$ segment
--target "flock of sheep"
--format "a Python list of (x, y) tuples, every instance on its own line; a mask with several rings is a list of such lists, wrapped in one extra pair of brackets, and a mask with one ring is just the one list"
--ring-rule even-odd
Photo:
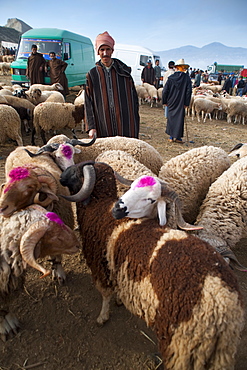
[[(2, 83), (0, 85), (0, 143), (4, 143), (9, 138), (16, 141), (18, 145), (22, 145), (21, 128), (22, 124), (26, 133), (32, 131), (32, 138), (31, 143), (35, 146), (35, 134), (41, 135), (44, 145), (46, 142), (45, 132), (59, 130), (67, 127), (73, 130), (79, 123), (84, 127), (84, 89), (80, 90), (73, 104), (65, 102), (64, 96), (61, 92), (63, 87), (59, 84), (47, 85), (34, 84), (27, 90), (22, 88), (18, 85), (9, 86)], [(217, 119), (225, 119), (227, 122), (240, 123), (244, 124), (247, 116), (247, 106), (246, 97), (232, 96), (223, 91), (221, 85), (207, 84), (202, 83), (199, 88), (194, 88), (192, 94), (190, 106), (187, 110), (187, 114), (194, 119), (205, 122), (207, 117)], [(140, 86), (136, 86), (136, 88), (140, 104), (147, 102), (152, 106), (162, 102), (162, 88), (157, 89), (148, 83), (144, 83)]]
[[(233, 95), (230, 95), (222, 90), (223, 85), (216, 85), (213, 83), (202, 83), (198, 88), (194, 88), (192, 94), (190, 106), (187, 110), (187, 115), (192, 117), (192, 119), (197, 118), (198, 122), (206, 122), (207, 116), (211, 121), (213, 117), (215, 119), (227, 120), (228, 123), (240, 123), (245, 124), (247, 116), (247, 101), (245, 97), (236, 96), (236, 86), (233, 91)], [(156, 89), (155, 87), (147, 83), (142, 83), (144, 84), (136, 86), (140, 105), (148, 101), (151, 107), (155, 104), (157, 106), (162, 100), (162, 92), (163, 88)]]
[(10, 75), (11, 68), (11, 64), (14, 60), (14, 56), (10, 55), (6, 55), (4, 56), (0, 55), (0, 75), (4, 76), (5, 75)]
[[(62, 97), (59, 85), (49, 87), (57, 91), (45, 92), (42, 86), (32, 86), (27, 92), (21, 89), (1, 87), (11, 93), (0, 94), (0, 141), (5, 133), (20, 145), (7, 156), (5, 167), (5, 183), (1, 186), (0, 205), (0, 292), (3, 296), (18, 288), (28, 266), (40, 271), (43, 278), (50, 274), (61, 283), (65, 283), (66, 275), (62, 261), (62, 254), (75, 254), (81, 247), (96, 287), (102, 295), (102, 307), (96, 323), (103, 325), (110, 317), (109, 303), (114, 294), (131, 312), (144, 320), (155, 332), (165, 368), (174, 370), (233, 369), (244, 321), (243, 299), (234, 270), (247, 271), (235, 255), (234, 250), (238, 241), (246, 236), (247, 214), (246, 202), (247, 196), (247, 144), (238, 144), (230, 154), (239, 158), (232, 164), (226, 151), (213, 146), (205, 146), (190, 150), (165, 162), (157, 150), (142, 140), (120, 137), (78, 140), (62, 135), (55, 135), (46, 143), (45, 132), (49, 130), (59, 130), (64, 127), (75, 128), (77, 124), (82, 122), (84, 98), (82, 90), (73, 104), (55, 100)], [(3, 340), (19, 330), (19, 321), (6, 305), (5, 299), (1, 297), (0, 333)], [(44, 144), (41, 148), (34, 145), (24, 147), (21, 136), (21, 120), (25, 122), (26, 131), (30, 128), (32, 121), (36, 132), (40, 131)], [(47, 256), (51, 257), (51, 269), (42, 267), (42, 259)], [(80, 243), (75, 232), (77, 224), (80, 235)], [(17, 134), (10, 136), (8, 129), (11, 121), (11, 131)], [(73, 206), (76, 202), (76, 213)]]

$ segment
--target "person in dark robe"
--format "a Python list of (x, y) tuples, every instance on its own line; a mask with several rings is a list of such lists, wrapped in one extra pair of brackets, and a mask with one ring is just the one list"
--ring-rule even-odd
[(27, 61), (26, 77), (30, 80), (30, 85), (37, 84), (44, 84), (44, 74), (45, 70), (46, 62), (42, 54), (37, 52), (37, 47), (36, 45), (32, 45), (32, 52)]
[(225, 90), (229, 95), (230, 89), (232, 86), (232, 81), (230, 76), (228, 76), (225, 81), (222, 89), (223, 91)]
[(51, 84), (58, 83), (62, 85), (64, 90), (60, 92), (65, 96), (69, 94), (68, 83), (67, 77), (66, 76), (65, 71), (67, 67), (67, 63), (56, 57), (56, 53), (54, 52), (50, 52), (49, 55), (51, 59), (47, 62), (47, 65), (49, 69)]
[(138, 98), (133, 79), (131, 75), (131, 68), (118, 59), (112, 57), (115, 41), (107, 32), (98, 35), (95, 43), (96, 53), (100, 56), (100, 60), (96, 64), (86, 75), (85, 104), (85, 118), (86, 130), (90, 138), (96, 135), (98, 138), (103, 137), (121, 136), (138, 138), (139, 134), (139, 125), (140, 123)]
[(148, 83), (152, 85), (155, 85), (155, 71), (153, 67), (152, 66), (151, 60), (149, 60), (148, 59), (147, 64), (143, 69), (141, 75), (141, 79), (143, 83)]
[(168, 140), (170, 142), (185, 143), (182, 139), (184, 132), (184, 124), (185, 108), (189, 106), (191, 98), (192, 90), (192, 85), (191, 80), (189, 76), (186, 72), (189, 67), (189, 65), (184, 62), (184, 59), (179, 59), (175, 64), (175, 72), (169, 76), (167, 81), (163, 89), (162, 96), (162, 104), (168, 107), (168, 111), (166, 133), (170, 136)]

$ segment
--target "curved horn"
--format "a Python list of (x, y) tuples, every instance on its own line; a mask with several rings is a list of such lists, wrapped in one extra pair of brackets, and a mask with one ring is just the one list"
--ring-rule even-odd
[(49, 145), (46, 145), (40, 148), (37, 152), (38, 153), (33, 153), (29, 151), (29, 150), (25, 148), (24, 150), (27, 152), (30, 157), (35, 157), (40, 155), (45, 152), (47, 152), (51, 153), (58, 149), (59, 145), (60, 144), (54, 143), (53, 143)]
[(132, 186), (131, 185), (133, 181), (134, 180), (129, 180), (121, 176), (118, 172), (114, 171), (114, 175), (117, 180), (124, 185), (128, 186)]
[(32, 267), (43, 273), (44, 274), (40, 277), (42, 278), (50, 274), (52, 272), (48, 270), (47, 270), (37, 263), (34, 256), (34, 251), (36, 246), (42, 237), (43, 237), (47, 230), (49, 225), (49, 220), (42, 219), (32, 224), (29, 228), (24, 234), (21, 239), (20, 246), (20, 253), (24, 261)]
[(231, 149), (229, 153), (230, 153), (235, 150), (239, 149), (244, 145), (241, 143), (236, 144), (232, 149)]
[(53, 175), (48, 171), (43, 168), (38, 167), (34, 167), (33, 169), (36, 175), (38, 180), (40, 183), (44, 183), (50, 188), (51, 192), (52, 192), (55, 194), (57, 193), (58, 185), (57, 181)]
[(183, 217), (182, 215), (181, 208), (181, 202), (178, 195), (175, 191), (171, 190), (165, 182), (160, 181), (161, 183), (161, 196), (170, 200), (175, 203), (176, 219), (178, 227), (183, 230), (200, 230), (204, 228), (200, 226), (198, 226), (192, 225), (186, 222)]
[(95, 134), (91, 141), (86, 143), (81, 141), (82, 140), (79, 140), (75, 138), (70, 140), (69, 143), (74, 146), (77, 145), (83, 146), (86, 147), (90, 146), (95, 142), (97, 137), (96, 136)]
[(226, 248), (216, 247), (216, 250), (223, 256), (221, 257), (228, 258), (229, 260), (229, 264), (236, 268), (237, 270), (246, 272), (247, 271), (247, 267), (243, 266), (238, 260), (234, 253), (229, 249), (231, 248)]
[(60, 196), (69, 201), (73, 202), (77, 202), (82, 201), (88, 198), (91, 194), (95, 185), (96, 177), (94, 166), (90, 165), (87, 165), (83, 166), (83, 175), (84, 179), (83, 184), (81, 188), (78, 193), (70, 196), (60, 195)]

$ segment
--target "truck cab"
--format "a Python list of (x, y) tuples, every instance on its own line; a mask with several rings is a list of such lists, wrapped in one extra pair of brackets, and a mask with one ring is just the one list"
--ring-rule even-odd
[[(73, 33), (69, 31), (52, 28), (42, 28), (38, 29), (32, 29), (24, 33), (21, 37), (19, 42), (17, 56), (15, 61), (11, 63), (12, 84), (18, 84), (22, 86), (29, 86), (29, 81), (26, 77), (27, 60), (31, 53), (31, 48), (32, 44), (37, 44), (38, 52), (42, 54), (45, 59), (49, 60), (49, 54), (52, 50), (56, 53), (56, 57), (65, 61), (68, 65), (65, 71), (68, 81), (68, 86), (82, 85), (86, 83), (86, 74), (95, 64), (95, 57), (93, 45), (90, 39), (81, 35)], [(51, 82), (48, 74), (45, 74), (45, 84), (50, 84)]]

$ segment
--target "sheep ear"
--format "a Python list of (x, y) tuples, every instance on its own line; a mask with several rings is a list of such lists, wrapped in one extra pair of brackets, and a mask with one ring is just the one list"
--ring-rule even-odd
[(159, 222), (160, 226), (164, 226), (167, 222), (166, 213), (166, 202), (162, 199), (158, 201), (157, 206)]

